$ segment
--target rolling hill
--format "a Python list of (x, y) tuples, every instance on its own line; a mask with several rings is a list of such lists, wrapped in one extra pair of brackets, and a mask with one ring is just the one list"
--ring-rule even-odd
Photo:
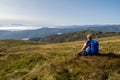
[(93, 38), (100, 38), (105, 37), (116, 36), (120, 36), (120, 32), (105, 32), (95, 31), (89, 30), (85, 30), (83, 31), (79, 31), (65, 34), (55, 35), (49, 36), (42, 38), (32, 38), (28, 40), (43, 42), (53, 43), (66, 42), (75, 41), (82, 40), (86, 40), (86, 35), (88, 34), (92, 34), (93, 36)]
[(0, 80), (120, 80), (120, 48), (119, 50), (120, 42), (120, 36), (111, 36), (113, 37), (101, 38), (97, 38), (100, 44), (100, 55), (96, 56), (83, 56), (77, 59), (74, 58), (75, 54), (79, 52), (82, 46), (84, 41), (65, 42), (63, 43), (50, 43), (52, 44), (33, 42), (29, 41), (13, 40), (0, 40)]

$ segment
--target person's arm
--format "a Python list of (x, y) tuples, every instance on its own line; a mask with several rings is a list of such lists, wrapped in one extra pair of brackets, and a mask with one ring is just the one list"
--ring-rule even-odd
[(87, 45), (87, 43), (85, 42), (81, 50), (82, 51), (84, 51), (86, 49)]

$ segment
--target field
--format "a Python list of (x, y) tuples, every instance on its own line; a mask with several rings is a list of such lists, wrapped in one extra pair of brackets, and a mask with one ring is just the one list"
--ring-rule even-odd
[(96, 56), (83, 56), (77, 59), (75, 59), (75, 54), (77, 54), (80, 50), (82, 46), (84, 41), (65, 42), (63, 43), (48, 43), (50, 44), (44, 43), (40, 43), (27, 41), (15, 40), (0, 40), (0, 80), (120, 80), (120, 36), (115, 36), (111, 37), (101, 38), (96, 39), (99, 41), (100, 45), (100, 54), (102, 55)]

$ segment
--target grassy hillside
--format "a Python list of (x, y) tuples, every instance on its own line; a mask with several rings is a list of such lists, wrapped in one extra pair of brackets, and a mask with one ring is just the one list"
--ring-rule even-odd
[(12, 40), (1, 40), (0, 43), (0, 80), (108, 80), (106, 79), (113, 80), (120, 80), (120, 36), (113, 36), (115, 37), (101, 38), (97, 40), (100, 42), (100, 51), (101, 55), (97, 56), (83, 56), (77, 59), (74, 59), (74, 55), (79, 52), (82, 46), (84, 41), (80, 41), (70, 42), (52, 44), (38, 43), (26, 41)]
[(65, 34), (57, 35), (50, 36), (39, 39), (41, 38), (37, 38), (31, 39), (29, 40), (37, 41), (37, 40), (41, 42), (45, 42), (54, 43), (58, 42), (56, 43), (63, 42), (68, 42), (72, 41), (85, 40), (86, 39), (86, 35), (89, 34), (93, 34), (93, 37), (96, 38), (100, 38), (107, 37), (116, 36), (120, 35), (120, 32), (105, 32), (95, 31), (89, 30), (85, 30), (83, 31), (79, 31)]

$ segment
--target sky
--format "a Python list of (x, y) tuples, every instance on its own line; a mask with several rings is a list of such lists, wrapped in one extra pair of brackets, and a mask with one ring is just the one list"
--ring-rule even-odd
[[(120, 24), (120, 0), (0, 0), (0, 25), (17, 24), (34, 25), (47, 26), (56, 26), (81, 25), (93, 25), (98, 24), (96, 25), (116, 24)], [(1, 26), (0, 29), (9, 28), (13, 27), (11, 26)], [(28, 28), (34, 28), (33, 26), (31, 27)], [(16, 28), (18, 28), (17, 26)], [(15, 26), (14, 27), (15, 29)]]

